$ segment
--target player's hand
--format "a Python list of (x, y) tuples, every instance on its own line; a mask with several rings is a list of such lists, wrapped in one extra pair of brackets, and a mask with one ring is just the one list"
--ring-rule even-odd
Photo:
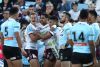
[(22, 54), (23, 56), (27, 56), (27, 54), (25, 50), (23, 49), (21, 49)]
[(56, 25), (52, 25), (50, 30), (53, 31), (58, 27)]

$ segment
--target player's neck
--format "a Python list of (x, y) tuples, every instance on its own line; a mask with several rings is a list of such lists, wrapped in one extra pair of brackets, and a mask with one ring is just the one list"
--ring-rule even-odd
[(12, 15), (12, 16), (9, 17), (15, 19), (16, 19), (16, 17)]
[(87, 22), (87, 19), (80, 19), (81, 22)]

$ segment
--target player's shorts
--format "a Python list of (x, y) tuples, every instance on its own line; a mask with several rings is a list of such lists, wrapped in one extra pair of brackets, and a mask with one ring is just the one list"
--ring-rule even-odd
[(93, 59), (92, 54), (83, 53), (79, 53), (75, 52), (72, 54), (72, 64), (83, 64), (83, 66), (91, 66), (93, 63)]
[(49, 60), (50, 61), (56, 61), (56, 58), (52, 51), (51, 47), (50, 49), (46, 49), (45, 51), (45, 55), (44, 58)]
[(29, 49), (25, 49), (25, 50), (27, 54), (26, 58), (27, 58), (30, 63), (30, 60), (34, 59), (38, 59), (38, 51), (36, 50)]
[(22, 59), (21, 50), (17, 47), (4, 46), (3, 47), (3, 53), (6, 59), (10, 59), (12, 61)]
[(64, 49), (60, 49), (59, 54), (59, 59), (62, 61), (71, 61), (72, 53), (72, 48), (68, 48)]

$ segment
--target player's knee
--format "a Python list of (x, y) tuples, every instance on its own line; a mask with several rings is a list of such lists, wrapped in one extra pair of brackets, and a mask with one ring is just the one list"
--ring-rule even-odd
[(36, 59), (31, 59), (30, 62), (31, 63), (29, 64), (38, 63), (38, 60)]

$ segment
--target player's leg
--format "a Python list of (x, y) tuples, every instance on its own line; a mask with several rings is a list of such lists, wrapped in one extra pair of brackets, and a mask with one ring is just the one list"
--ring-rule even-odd
[(13, 65), (13, 67), (22, 67), (23, 66), (22, 61), (22, 59), (21, 61), (22, 57), (20, 49), (17, 47), (12, 47), (12, 51), (13, 49), (12, 53), (13, 53), (11, 58), (10, 59)]
[(51, 49), (46, 49), (45, 56), (44, 67), (54, 67), (56, 62), (56, 58), (53, 53)]
[(6, 60), (8, 67), (13, 67), (12, 64), (12, 62), (8, 59), (6, 59)]
[(62, 61), (61, 63), (61, 67), (71, 67), (71, 62), (69, 61)]
[(82, 67), (81, 64), (72, 64), (72, 67)]
[(6, 61), (8, 65), (8, 67), (14, 67), (11, 65), (13, 65), (10, 59), (13, 55), (13, 51), (12, 47), (4, 46), (3, 47), (3, 53)]
[(97, 67), (100, 67), (100, 60), (98, 60), (98, 62)]
[(27, 56), (26, 57), (28, 60), (30, 64), (30, 67), (39, 67), (38, 56), (38, 51), (36, 50), (29, 49), (25, 49), (26, 53), (27, 51)]
[(61, 61), (59, 60), (57, 60), (55, 66), (56, 67), (61, 67)]
[(67, 49), (62, 49), (60, 50), (61, 54), (60, 55), (61, 63), (61, 67), (71, 67), (71, 62), (72, 50), (71, 48), (65, 48)]
[(21, 60), (14, 60), (13, 62), (12, 60), (13, 67), (23, 67), (22, 62)]
[(80, 60), (81, 56), (77, 53), (76, 52), (74, 53), (73, 51), (72, 56), (71, 64), (72, 62), (72, 67), (82, 67), (81, 61)]
[(51, 67), (52, 63), (47, 59), (45, 59), (44, 63), (44, 67)]
[(30, 62), (30, 67), (39, 67), (38, 59), (31, 59)]

